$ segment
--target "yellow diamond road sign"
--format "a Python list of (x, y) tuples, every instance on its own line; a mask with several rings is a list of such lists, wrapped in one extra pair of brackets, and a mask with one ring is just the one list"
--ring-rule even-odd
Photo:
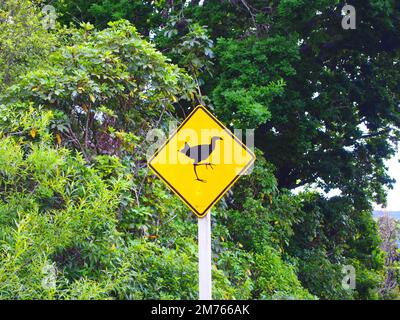
[(198, 106), (193, 111), (150, 159), (148, 164), (151, 169), (183, 200), (198, 217), (204, 217), (212, 206), (228, 191), (241, 175), (245, 173), (253, 163), (256, 156), (235, 136), (222, 124), (203, 106)]

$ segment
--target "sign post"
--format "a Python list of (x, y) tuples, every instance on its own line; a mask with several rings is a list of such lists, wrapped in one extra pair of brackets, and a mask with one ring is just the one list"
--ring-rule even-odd
[(212, 266), (211, 261), (212, 257), (211, 244), (211, 209), (208, 213), (204, 218), (198, 218), (198, 248), (199, 270), (199, 300), (212, 300)]
[(212, 271), (211, 254), (211, 209), (226, 193), (241, 176), (246, 173), (255, 160), (255, 156), (248, 147), (203, 106), (199, 105), (195, 108), (179, 127), (154, 154), (149, 160), (148, 165), (193, 212), (198, 218), (199, 273), (199, 300), (211, 300), (212, 296), (211, 275)]

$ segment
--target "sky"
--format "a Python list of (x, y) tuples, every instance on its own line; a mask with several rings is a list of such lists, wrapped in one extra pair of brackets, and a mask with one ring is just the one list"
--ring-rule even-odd
[[(396, 179), (396, 183), (394, 185), (394, 189), (388, 191), (387, 208), (385, 208), (389, 211), (400, 211), (400, 162), (399, 164), (400, 156), (400, 150), (395, 157), (387, 161), (386, 162), (386, 166), (387, 164), (389, 170), (389, 174), (392, 178)], [(382, 207), (376, 205), (374, 210), (380, 210), (381, 208)]]
[[(387, 161), (385, 163), (388, 168), (388, 172), (391, 178), (395, 179), (396, 181), (393, 186), (393, 189), (388, 189), (387, 207), (383, 208), (375, 204), (374, 206), (374, 210), (396, 211), (400, 211), (400, 154), (400, 150), (394, 157)], [(340, 194), (340, 190), (336, 189), (332, 189), (329, 193), (325, 194), (329, 197), (336, 196)], [(305, 190), (304, 185), (293, 190), (295, 194), (296, 194)], [(324, 193), (320, 188), (315, 188), (322, 193)]]

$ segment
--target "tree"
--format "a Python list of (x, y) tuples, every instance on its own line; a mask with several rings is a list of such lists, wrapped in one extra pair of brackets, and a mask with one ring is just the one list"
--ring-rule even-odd
[[(0, 296), (4, 299), (71, 299), (194, 298), (197, 291), (197, 280), (193, 275), (198, 268), (193, 229), (196, 219), (183, 223), (190, 218), (182, 203), (161, 187), (161, 182), (149, 180), (140, 167), (145, 160), (145, 152), (138, 148), (133, 159), (129, 133), (114, 136), (108, 118), (115, 119), (112, 125), (139, 135), (155, 119), (160, 122), (160, 113), (153, 110), (160, 107), (166, 114), (173, 101), (192, 92), (191, 77), (174, 65), (137, 34), (135, 28), (125, 21), (120, 21), (101, 31), (95, 31), (87, 24), (78, 29), (63, 29), (60, 36), (62, 45), (49, 58), (48, 67), (31, 70), (1, 97), (0, 111)], [(250, 291), (231, 287), (229, 279), (222, 270), (216, 269), (214, 276), (215, 282), (214, 293), (217, 298), (250, 297)], [(97, 134), (107, 134), (110, 142), (120, 139), (121, 143), (104, 146), (104, 140), (96, 139)], [(161, 233), (162, 241), (158, 241), (160, 224), (166, 225)], [(170, 242), (179, 232), (184, 234), (176, 241)], [(103, 129), (104, 121), (109, 127)], [(167, 224), (177, 216), (173, 223)]]
[[(144, 135), (153, 127), (167, 128), (167, 119), (183, 115), (199, 102), (207, 104), (225, 124), (238, 128), (255, 128), (259, 156), (253, 174), (243, 178), (215, 210), (213, 232), (215, 295), (220, 298), (282, 298), (365, 299), (378, 298), (378, 288), (383, 280), (383, 258), (376, 224), (371, 215), (371, 201), (385, 202), (384, 186), (390, 184), (383, 161), (394, 152), (399, 126), (399, 74), (396, 69), (399, 58), (399, 6), (390, 0), (354, 1), (360, 19), (356, 30), (343, 30), (341, 26), (341, 5), (335, 0), (314, 1), (288, 0), (272, 1), (267, 5), (262, 0), (182, 1), (164, 1), (154, 2), (109, 0), (71, 1), (58, 2), (65, 23), (73, 22), (80, 27), (58, 29), (59, 48), (44, 60), (47, 64), (28, 71), (1, 95), (4, 117), (0, 117), (4, 159), (16, 154), (18, 166), (6, 166), (1, 178), (13, 175), (24, 177), (16, 189), (10, 189), (11, 180), (7, 180), (7, 199), (2, 199), (3, 217), (16, 208), (24, 192), (58, 178), (64, 190), (72, 188), (69, 182), (58, 175), (80, 175), (97, 182), (107, 197), (118, 199), (119, 206), (110, 200), (100, 211), (112, 238), (91, 228), (92, 224), (82, 226), (88, 236), (71, 248), (49, 245), (49, 256), (40, 247), (37, 251), (63, 271), (63, 285), (57, 288), (57, 297), (75, 297), (80, 291), (84, 297), (153, 298), (194, 298), (196, 279), (189, 275), (195, 269), (194, 220), (174, 197), (146, 172)], [(34, 223), (28, 225), (28, 238), (37, 230), (46, 229), (41, 217), (64, 202), (79, 206), (79, 200), (62, 196), (43, 188), (47, 196), (32, 199), (23, 215), (35, 210)], [(67, 166), (44, 177), (37, 175), (30, 181), (31, 157), (43, 168), (47, 166), (46, 158), (37, 155), (50, 153), (63, 164), (62, 150), (70, 150), (69, 161), (82, 163), (81, 167)], [(3, 277), (24, 265), (24, 261), (9, 260), (15, 248), (15, 227), (7, 222), (1, 231), (8, 250), (3, 257)], [(341, 267), (345, 263), (356, 268), (358, 286), (354, 292), (341, 288)], [(337, 188), (342, 192), (338, 197), (328, 198), (315, 192), (291, 193), (298, 186), (320, 186), (326, 191)], [(24, 297), (37, 297), (36, 284), (26, 280), (38, 270), (24, 269), (20, 277), (30, 290)], [(30, 110), (51, 111), (51, 121), (29, 121)], [(99, 190), (83, 182), (90, 207)], [(6, 296), (13, 296), (21, 283), (14, 277)], [(105, 22), (122, 18), (130, 19), (147, 38), (142, 38), (128, 21)], [(78, 214), (85, 214), (84, 208), (79, 207)], [(83, 19), (96, 25), (78, 22)], [(162, 54), (149, 42), (154, 42)]]
[(398, 267), (400, 256), (398, 246), (399, 237), (400, 233), (399, 222), (397, 221), (386, 213), (384, 216), (379, 217), (378, 221), (380, 233), (382, 240), (382, 250), (386, 253), (385, 264), (386, 269), (385, 280), (382, 285), (381, 290), (381, 294), (386, 297), (389, 297), (394, 294), (396, 289), (398, 290), (398, 278), (399, 280)]
[(0, 45), (1, 49), (0, 54), (0, 89), (10, 85), (16, 81), (19, 75), (23, 74), (31, 66), (41, 63), (45, 63), (44, 58), (50, 51), (55, 44), (55, 35), (41, 23), (43, 17), (40, 11), (41, 0), (32, 1), (24, 0), (9, 0), (7, 1), (2, 1), (0, 5)]
[(88, 22), (93, 24), (100, 28), (106, 28), (109, 21), (115, 21), (123, 19), (128, 20), (134, 25), (142, 35), (148, 37), (152, 29), (158, 27), (162, 22), (163, 10), (165, 6), (165, 1), (119, 0), (60, 0), (53, 3), (60, 14), (60, 21), (67, 24), (71, 22), (78, 25), (83, 22)]
[[(361, 19), (356, 30), (343, 30), (341, 26), (341, 10), (343, 6), (337, 1), (274, 1), (267, 9), (262, 1), (204, 1), (201, 7), (194, 0), (182, 8), (185, 22), (191, 20), (207, 27), (214, 43), (215, 66), (211, 71), (213, 75), (207, 76), (201, 91), (210, 97), (210, 103), (219, 117), (232, 126), (256, 128), (256, 145), (276, 168), (278, 187), (292, 189), (302, 186), (320, 187), (327, 191), (338, 188), (341, 192), (340, 199), (331, 200), (317, 197), (309, 199), (311, 206), (303, 206), (303, 215), (312, 214), (312, 206), (320, 207), (322, 217), (311, 216), (305, 227), (319, 226), (319, 220), (324, 221), (324, 228), (317, 231), (332, 242), (331, 248), (326, 248), (324, 242), (310, 243), (309, 239), (300, 242), (301, 232), (295, 227), (295, 237), (288, 249), (308, 268), (314, 263), (301, 254), (297, 255), (291, 249), (301, 245), (303, 254), (310, 246), (316, 245), (309, 257), (317, 259), (328, 253), (327, 263), (339, 272), (339, 261), (352, 260), (364, 280), (359, 287), (358, 297), (375, 297), (382, 263), (379, 252), (379, 238), (371, 216), (371, 202), (385, 203), (385, 186), (390, 186), (393, 181), (387, 174), (383, 161), (394, 154), (399, 134), (399, 73), (396, 69), (399, 59), (399, 7), (392, 1), (353, 2)], [(341, 297), (341, 288), (335, 289), (338, 278), (329, 279), (332, 274), (322, 274), (319, 283), (311, 283), (301, 276), (304, 285), (320, 297)], [(342, 239), (352, 239), (352, 232), (366, 231), (366, 239), (351, 242), (355, 250), (334, 251), (343, 246)], [(340, 220), (348, 217), (348, 224), (356, 229), (336, 230), (338, 224), (329, 218), (333, 215)], [(332, 292), (322, 292), (318, 286), (332, 284)], [(333, 230), (345, 238), (331, 238)], [(370, 267), (376, 271), (368, 273)]]
[[(218, 115), (228, 122), (236, 125), (257, 127), (256, 146), (263, 150), (268, 160), (276, 166), (279, 186), (291, 189), (314, 182), (327, 190), (338, 188), (364, 205), (362, 198), (379, 202), (384, 202), (383, 186), (392, 182), (385, 172), (383, 160), (394, 154), (393, 142), (398, 139), (399, 115), (399, 97), (398, 93), (399, 75), (395, 67), (399, 59), (399, 7), (392, 2), (381, 1), (361, 2), (354, 1), (360, 21), (356, 30), (346, 31), (341, 29), (341, 5), (336, 1), (274, 1), (266, 11), (261, 1), (225, 1), (226, 6), (212, 1), (205, 1), (202, 7), (188, 8), (188, 16), (207, 23), (211, 34), (219, 37), (215, 51), (217, 64), (214, 78), (209, 78), (203, 92), (213, 98), (212, 102)], [(242, 26), (238, 29), (236, 24), (221, 24), (221, 12), (218, 7)], [(213, 11), (211, 19), (205, 16)], [(270, 88), (271, 84), (282, 84)]]
[[(236, 127), (251, 127), (257, 129), (256, 144), (277, 168), (277, 176), (280, 187), (291, 189), (304, 185), (315, 184), (327, 190), (338, 188), (345, 194), (357, 200), (361, 210), (372, 200), (380, 203), (385, 201), (383, 185), (390, 185), (393, 181), (386, 173), (383, 160), (393, 155), (395, 151), (394, 144), (399, 137), (398, 82), (399, 38), (398, 6), (393, 2), (383, 1), (353, 2), (360, 19), (357, 30), (342, 30), (342, 4), (333, 0), (305, 2), (301, 1), (274, 1), (267, 7), (263, 1), (205, 1), (200, 5), (198, 1), (173, 1), (165, 4), (169, 9), (164, 21), (171, 21), (160, 24), (161, 32), (153, 25), (148, 24), (148, 29), (154, 31), (156, 42), (165, 49), (178, 64), (185, 65), (186, 55), (173, 55), (173, 49), (182, 37), (189, 33), (192, 23), (206, 26), (211, 39), (214, 43), (215, 65), (202, 75), (201, 89), (207, 102), (214, 107), (218, 116)], [(165, 42), (165, 32), (174, 39)]]
[[(11, 87), (4, 96), (4, 101), (13, 102), (20, 100), (37, 104), (56, 111), (58, 120), (54, 132), (60, 144), (70, 146), (79, 150), (88, 161), (94, 155), (103, 154), (114, 155), (129, 152), (139, 140), (144, 142), (148, 130), (153, 129), (155, 124), (159, 124), (162, 116), (173, 108), (172, 103), (180, 99), (191, 99), (194, 95), (194, 86), (192, 80), (182, 69), (172, 64), (148, 42), (142, 39), (134, 27), (125, 21), (111, 23), (109, 28), (97, 32), (91, 24), (83, 24), (81, 29), (67, 31), (63, 37), (67, 39), (67, 44), (50, 55), (48, 65), (38, 68), (26, 74), (19, 83)], [(145, 161), (145, 152), (137, 153), (138, 160)]]

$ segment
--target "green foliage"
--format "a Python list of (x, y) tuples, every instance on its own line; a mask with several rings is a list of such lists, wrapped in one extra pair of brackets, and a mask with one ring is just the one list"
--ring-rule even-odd
[(197, 247), (191, 238), (186, 247), (179, 249), (174, 249), (160, 246), (155, 243), (141, 242), (134, 243), (120, 253), (120, 257), (116, 258), (121, 261), (121, 278), (118, 282), (115, 292), (117, 298), (122, 299), (196, 299), (197, 297), (197, 270), (196, 251)]
[[(334, 197), (327, 200), (315, 193), (305, 193), (301, 195), (303, 204), (298, 221), (294, 226), (294, 234), (288, 247), (289, 253), (293, 256), (298, 258), (299, 266), (299, 278), (312, 293), (324, 299), (333, 299), (337, 298), (346, 299), (354, 298), (365, 299), (376, 298), (382, 276), (383, 258), (382, 252), (379, 248), (380, 242), (376, 223), (372, 218), (369, 212), (358, 212), (350, 201), (344, 197)], [(355, 269), (357, 279), (356, 290), (352, 292), (345, 291), (340, 284), (344, 276), (342, 269), (342, 265), (352, 265)]]
[(310, 290), (310, 292), (316, 295), (322, 299), (353, 299), (353, 292), (342, 288), (342, 280), (345, 275), (342, 271), (342, 266), (339, 264), (331, 262), (329, 258), (329, 253), (321, 249), (309, 249), (302, 252), (301, 259), (299, 256), (298, 265), (299, 271), (298, 276), (303, 285)]
[(31, 1), (27, 0), (8, 0), (1, 3), (0, 8), (0, 90), (13, 83), (32, 66), (45, 63), (46, 57), (56, 42), (56, 37), (50, 30), (46, 30), (41, 23), (42, 19), (40, 12), (40, 5), (44, 2), (40, 0)]
[(161, 22), (161, 15), (165, 1), (161, 0), (160, 1), (124, 0), (57, 0), (54, 4), (61, 17), (60, 18), (61, 22), (68, 24), (71, 22), (78, 24), (82, 22), (89, 22), (101, 28), (106, 28), (109, 21), (115, 21), (123, 19), (131, 21), (138, 29), (141, 34), (148, 36), (152, 28), (158, 26)]
[[(121, 145), (132, 145), (135, 136), (142, 135), (141, 142), (145, 134), (159, 118), (159, 113), (172, 108), (172, 103), (182, 98), (190, 99), (193, 95), (193, 83), (183, 70), (172, 64), (149, 43), (141, 38), (134, 27), (125, 21), (109, 23), (110, 28), (96, 32), (91, 24), (83, 24), (81, 29), (72, 29), (65, 32), (69, 39), (67, 43), (49, 56), (49, 64), (26, 74), (17, 85), (11, 87), (7, 94), (9, 102), (20, 99), (45, 106), (46, 108), (58, 111), (59, 121), (67, 130), (58, 132), (64, 145), (79, 148), (87, 160), (95, 154), (121, 154)], [(137, 133), (133, 136), (125, 133), (128, 130)]]
[[(116, 180), (111, 184), (102, 181), (95, 170), (87, 167), (81, 156), (72, 154), (68, 149), (51, 147), (47, 133), (43, 126), (38, 129), (39, 134), (34, 137), (28, 132), (10, 131), (1, 140), (0, 156), (1, 162), (8, 160), (10, 167), (4, 166), (1, 172), (0, 187), (1, 191), (0, 210), (1, 223), (0, 238), (1, 245), (0, 290), (2, 298), (53, 298), (57, 293), (52, 290), (45, 290), (41, 284), (44, 276), (42, 270), (46, 265), (55, 263), (62, 274), (60, 281), (72, 280), (87, 276), (94, 277), (101, 272), (101, 266), (109, 259), (111, 245), (116, 235), (115, 225), (116, 221), (114, 210), (119, 205), (119, 194), (126, 186), (123, 181)], [(36, 123), (48, 124), (52, 113), (38, 111), (34, 113), (30, 110), (30, 117), (23, 117), (19, 127), (31, 127)], [(1, 119), (5, 116), (7, 110), (3, 107)], [(15, 155), (9, 158), (10, 152)]]
[[(398, 7), (393, 1), (354, 1), (359, 17), (357, 30), (341, 30), (341, 7), (336, 0), (299, 1), (295, 0), (266, 1), (186, 1), (62, 0), (55, 2), (61, 23), (71, 24), (48, 33), (41, 25), (40, 1), (10, 0), (0, 8), (0, 299), (197, 299), (197, 271), (196, 220), (179, 200), (166, 189), (146, 168), (147, 134), (150, 129), (168, 127), (168, 120), (186, 113), (198, 102), (207, 104), (224, 123), (233, 127), (256, 129), (257, 161), (251, 174), (243, 177), (213, 211), (213, 297), (220, 299), (380, 299), (385, 258), (375, 222), (371, 216), (371, 201), (385, 203), (384, 187), (392, 183), (383, 162), (393, 154), (399, 126), (399, 34)], [(345, 290), (342, 286), (342, 265), (352, 265), (356, 271), (356, 290)], [(291, 191), (298, 186), (318, 186), (327, 191), (338, 187), (341, 196), (327, 198), (308, 189), (300, 194)]]
[[(219, 39), (215, 52), (218, 58), (218, 83), (213, 91), (213, 101), (218, 114), (227, 121), (232, 121), (235, 128), (255, 128), (267, 122), (272, 117), (269, 108), (275, 97), (282, 96), (285, 86), (284, 78), (296, 72), (291, 65), (298, 57), (296, 49), (296, 38), (279, 37), (273, 38), (259, 39), (255, 37), (250, 37), (240, 41), (229, 39)], [(235, 117), (231, 118), (234, 111)]]
[[(2, 165), (0, 185), (1, 194), (0, 207), (0, 241), (1, 245), (0, 280), (1, 298), (24, 299), (52, 299), (56, 298), (73, 299), (97, 299), (112, 298), (127, 299), (158, 298), (162, 299), (197, 298), (197, 247), (192, 231), (189, 237), (178, 237), (177, 242), (167, 243), (131, 239), (132, 235), (119, 232), (125, 219), (118, 216), (118, 209), (124, 199), (125, 192), (130, 186), (126, 179), (113, 177), (111, 173), (119, 170), (121, 166), (117, 159), (103, 156), (96, 158), (96, 166), (88, 167), (80, 154), (75, 154), (64, 148), (51, 147), (51, 136), (46, 128), (53, 117), (51, 113), (38, 110), (34, 112), (28, 105), (2, 107), (0, 117), (5, 120), (11, 109), (25, 109), (25, 115), (19, 119), (12, 117), (15, 128), (3, 133), (0, 142), (0, 161)], [(232, 298), (236, 294), (224, 272), (215, 269), (215, 296), (221, 298)], [(55, 287), (46, 288), (43, 284), (47, 276), (45, 269), (50, 265), (57, 270)], [(164, 192), (163, 203), (170, 201), (175, 207), (169, 208), (188, 215), (176, 198)], [(38, 133), (34, 138), (29, 132), (34, 123)], [(162, 233), (175, 232), (175, 228), (165, 228)], [(173, 222), (182, 227), (185, 223), (181, 220)], [(144, 215), (142, 223), (152, 219)], [(139, 219), (137, 207), (134, 218)], [(188, 223), (195, 226), (195, 218)], [(151, 238), (147, 232), (153, 230), (147, 229), (145, 237)]]
[(292, 266), (284, 263), (276, 252), (270, 248), (266, 247), (261, 254), (256, 254), (255, 259), (255, 270), (256, 276), (255, 289), (261, 298), (268, 299), (268, 298), (277, 299), (312, 299), (313, 297), (303, 288), (294, 271)]

